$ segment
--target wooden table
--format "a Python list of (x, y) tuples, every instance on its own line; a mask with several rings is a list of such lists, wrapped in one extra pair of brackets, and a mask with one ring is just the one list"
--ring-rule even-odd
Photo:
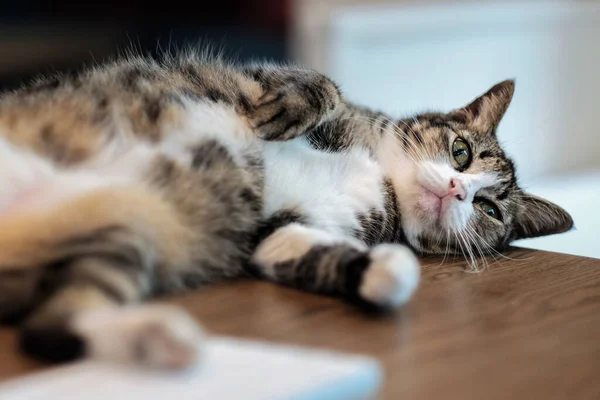
[[(396, 315), (385, 317), (367, 316), (337, 300), (308, 294), (262, 282), (250, 281), (231, 282), (168, 300), (185, 306), (214, 333), (331, 349), (375, 356), (383, 363), (386, 373), (383, 399), (600, 399), (600, 260), (524, 249), (515, 249), (508, 255), (513, 259), (490, 259), (489, 269), (477, 274), (463, 272), (464, 262), (448, 260), (440, 266), (441, 259), (425, 260), (421, 287), (412, 301)], [(17, 355), (14, 349), (14, 334), (7, 329), (0, 332), (0, 379), (7, 379), (44, 367)]]

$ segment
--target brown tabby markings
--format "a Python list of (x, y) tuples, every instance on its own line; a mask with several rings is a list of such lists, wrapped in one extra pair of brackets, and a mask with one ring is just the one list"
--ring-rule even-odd
[(404, 233), (402, 229), (401, 214), (395, 189), (389, 179), (384, 180), (384, 210), (373, 209), (367, 214), (357, 216), (361, 226), (359, 230), (355, 232), (355, 236), (363, 241), (369, 246), (373, 246), (380, 243), (401, 243), (405, 242)]

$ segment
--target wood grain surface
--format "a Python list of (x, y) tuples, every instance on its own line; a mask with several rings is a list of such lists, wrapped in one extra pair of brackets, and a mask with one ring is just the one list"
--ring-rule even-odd
[[(600, 399), (600, 260), (525, 249), (514, 249), (508, 254), (511, 259), (489, 260), (489, 268), (479, 273), (465, 273), (463, 261), (432, 259), (424, 260), (421, 286), (412, 301), (396, 314), (385, 316), (367, 315), (335, 299), (313, 295), (257, 281), (230, 282), (165, 300), (186, 307), (212, 333), (357, 353), (378, 357), (386, 372), (383, 399)], [(14, 333), (6, 329), (0, 331), (0, 379), (7, 379), (47, 367), (22, 357), (14, 350)]]

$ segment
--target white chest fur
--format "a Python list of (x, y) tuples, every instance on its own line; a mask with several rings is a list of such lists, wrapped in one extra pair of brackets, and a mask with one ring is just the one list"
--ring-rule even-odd
[(286, 142), (266, 143), (263, 150), (265, 162), (265, 216), (282, 209), (293, 209), (306, 216), (311, 224), (329, 231), (339, 233), (347, 233), (359, 227), (357, 214), (365, 213), (374, 208), (379, 209), (383, 208), (382, 175), (380, 168), (370, 157), (367, 151), (362, 149), (354, 149), (346, 153), (326, 153), (312, 149), (306, 140), (302, 138)]

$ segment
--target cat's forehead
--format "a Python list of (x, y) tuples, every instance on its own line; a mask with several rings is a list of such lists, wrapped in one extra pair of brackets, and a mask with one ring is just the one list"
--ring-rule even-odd
[(513, 179), (515, 175), (515, 165), (511, 158), (506, 155), (493, 134), (474, 134), (464, 129), (461, 136), (467, 138), (472, 154), (472, 163), (471, 168), (475, 171), (483, 171), (492, 172), (504, 179)]

